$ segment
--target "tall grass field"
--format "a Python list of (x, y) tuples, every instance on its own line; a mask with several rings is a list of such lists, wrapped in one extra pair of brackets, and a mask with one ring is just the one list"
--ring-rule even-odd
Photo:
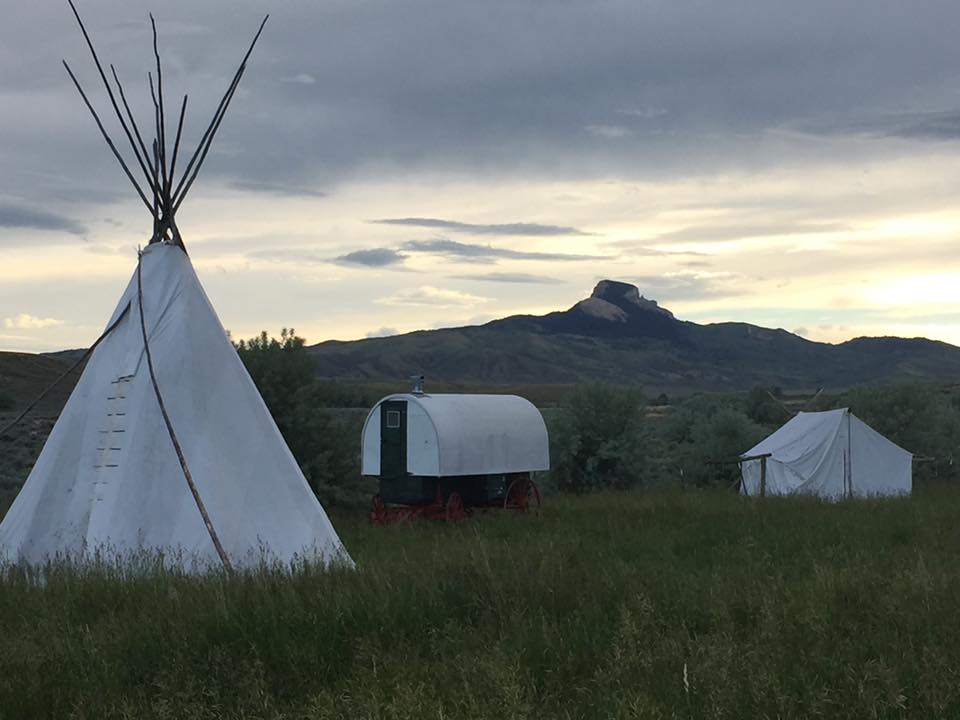
[(6, 567), (0, 574), (0, 718), (642, 718), (960, 718), (960, 494), (943, 491), (907, 499), (830, 504), (800, 499), (746, 499), (722, 492), (630, 492), (550, 498), (537, 518), (492, 512), (456, 525), (421, 523), (372, 528), (358, 511), (332, 518), (357, 563), (357, 570), (305, 568), (230, 577), (220, 574), (192, 577), (161, 570), (51, 567), (40, 573)]

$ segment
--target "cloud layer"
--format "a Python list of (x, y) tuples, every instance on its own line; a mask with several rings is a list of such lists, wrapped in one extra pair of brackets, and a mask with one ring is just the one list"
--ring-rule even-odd
[(76, 235), (83, 235), (87, 230), (82, 224), (63, 215), (38, 208), (0, 201), (0, 228), (22, 229), (61, 232)]
[(48, 328), (63, 325), (63, 321), (52, 318), (45, 318), (37, 317), (26, 313), (22, 313), (13, 317), (4, 318), (3, 327), (7, 329), (32, 330)]
[(525, 236), (542, 237), (573, 236), (588, 234), (576, 228), (561, 226), (519, 222), (509, 223), (487, 224), (468, 223), (456, 221), (431, 218), (390, 218), (371, 221), (379, 224), (420, 227), (445, 230), (477, 235)]
[(559, 262), (599, 260), (604, 256), (567, 253), (558, 253), (535, 251), (524, 251), (487, 245), (455, 241), (444, 238), (437, 238), (430, 240), (414, 240), (403, 243), (403, 249), (409, 252), (426, 253), (438, 255), (448, 258), (474, 262), (492, 262), (498, 259), (529, 260)]
[[(242, 335), (293, 322), (313, 339), (362, 336), (374, 328), (402, 331), (478, 318), (569, 307), (601, 277), (636, 278), (646, 294), (668, 303), (679, 316), (702, 320), (738, 319), (807, 329), (813, 339), (842, 339), (852, 334), (903, 332), (960, 340), (960, 304), (951, 293), (960, 280), (955, 248), (960, 226), (956, 189), (960, 184), (960, 47), (955, 38), (960, 6), (947, 0), (920, 3), (746, 0), (736, 3), (495, 0), (417, 0), (403, 4), (375, 0), (361, 3), (283, 3), (274, 10), (191, 196), (178, 217), (196, 265), (226, 325)], [(144, 214), (58, 62), (67, 57), (117, 141), (123, 141), (69, 10), (52, 3), (18, 3), (4, 14), (0, 60), (0, 193), (0, 318), (29, 307), (36, 319), (63, 318), (64, 325), (10, 331), (6, 338), (57, 334), (59, 347), (94, 339), (133, 269), (134, 248), (150, 235)], [(168, 108), (189, 92), (182, 156), (194, 149), (260, 18), (258, 9), (224, 0), (169, 0), (157, 14)], [(105, 60), (116, 64), (143, 128), (154, 115), (145, 78), (153, 63), (146, 11), (134, 4), (84, 4), (85, 19)]]

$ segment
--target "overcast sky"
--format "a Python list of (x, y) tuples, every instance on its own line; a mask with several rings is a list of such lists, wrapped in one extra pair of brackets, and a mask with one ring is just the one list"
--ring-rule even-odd
[[(76, 0), (104, 61), (115, 65), (143, 125), (152, 114), (145, 74), (152, 66), (148, 9), (158, 17), (169, 125), (183, 93), (189, 93), (185, 146), (191, 152), (265, 11), (272, 14), (201, 175), (177, 217), (191, 256), (223, 323), (237, 338), (293, 325), (310, 343), (485, 321), (493, 317), (566, 308), (587, 295), (601, 277), (628, 281), (684, 319), (702, 322), (743, 320), (833, 342), (861, 335), (926, 336), (960, 344), (960, 42), (960, 4), (934, 1), (528, 1), (205, 0), (160, 2)], [(150, 219), (110, 154), (59, 61), (66, 57), (106, 118), (108, 102), (66, 2), (20, 3), (5, 10), (0, 43), (0, 349), (34, 351), (85, 346), (99, 335), (135, 267), (136, 246), (149, 239)]]

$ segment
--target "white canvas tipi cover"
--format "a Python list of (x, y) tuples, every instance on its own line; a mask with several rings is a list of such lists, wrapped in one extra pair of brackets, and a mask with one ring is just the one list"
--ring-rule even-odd
[[(110, 322), (123, 318), (94, 351), (22, 490), (0, 525), (0, 557), (23, 562), (40, 562), (60, 554), (82, 559), (96, 552), (112, 557), (138, 551), (161, 552), (188, 569), (221, 564), (178, 461), (151, 384), (140, 323), (137, 277), (135, 273)], [(185, 252), (175, 245), (154, 242), (142, 252), (143, 313), (157, 381), (191, 474), (216, 532), (233, 567), (254, 567), (263, 561), (289, 563), (298, 559), (351, 562), (330, 522), (310, 488), (213, 310)]]
[[(766, 455), (765, 493), (769, 495), (810, 494), (829, 499), (907, 494), (912, 491), (912, 455), (878, 433), (846, 409), (799, 414), (741, 457)], [(742, 491), (748, 495), (760, 495), (762, 460), (754, 459), (742, 463)]]

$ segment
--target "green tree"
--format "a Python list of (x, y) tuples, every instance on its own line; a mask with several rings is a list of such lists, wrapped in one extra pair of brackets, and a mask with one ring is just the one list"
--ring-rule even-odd
[(873, 428), (917, 457), (914, 466), (914, 479), (920, 482), (943, 481), (957, 482), (960, 478), (957, 453), (960, 448), (960, 409), (941, 389), (931, 385), (903, 384), (904, 385), (859, 388), (849, 392), (836, 401), (836, 406), (848, 406), (852, 412)]
[(283, 328), (279, 339), (269, 336), (265, 330), (259, 336), (235, 343), (236, 349), (267, 405), (275, 417), (295, 404), (296, 400), (313, 381), (313, 366), (305, 347), (305, 340), (297, 335), (294, 329)]
[(639, 390), (602, 384), (591, 384), (577, 387), (566, 400), (563, 413), (551, 444), (553, 456), (553, 477), (558, 488), (563, 491), (580, 493), (603, 488), (623, 488), (642, 483), (646, 463), (646, 447), (647, 435), (643, 420), (643, 398)]
[(745, 401), (745, 410), (748, 417), (756, 423), (763, 425), (774, 426), (779, 425), (790, 419), (791, 413), (785, 409), (775, 397), (774, 390), (780, 390), (776, 388), (769, 388), (755, 385), (749, 392)]
[(328, 381), (319, 382), (314, 377), (313, 365), (302, 337), (297, 336), (293, 329), (283, 328), (279, 339), (269, 336), (266, 330), (256, 337), (234, 343), (239, 354), (312, 489), (324, 503), (334, 503), (351, 499), (351, 487), (359, 480), (359, 438), (336, 411), (328, 407), (331, 396), (345, 396)]
[(666, 442), (667, 465), (673, 468), (682, 484), (698, 486), (713, 485), (734, 486), (739, 476), (739, 467), (735, 464), (717, 464), (735, 459), (766, 436), (767, 429), (756, 423), (732, 399), (713, 396), (698, 396), (685, 401), (664, 422), (664, 435)]

